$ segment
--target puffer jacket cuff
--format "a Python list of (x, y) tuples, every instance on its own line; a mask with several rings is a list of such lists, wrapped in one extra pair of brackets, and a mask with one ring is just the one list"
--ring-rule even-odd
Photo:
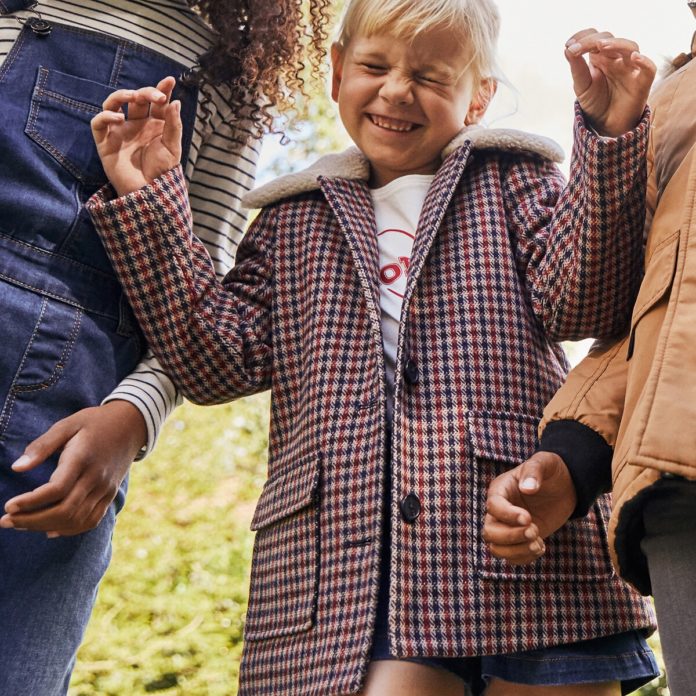
[(555, 453), (563, 459), (568, 469), (576, 489), (577, 504), (571, 518), (584, 517), (597, 498), (611, 489), (611, 463), (613, 451), (601, 435), (589, 427), (575, 420), (559, 420), (548, 423), (542, 434), (537, 451), (546, 451)]

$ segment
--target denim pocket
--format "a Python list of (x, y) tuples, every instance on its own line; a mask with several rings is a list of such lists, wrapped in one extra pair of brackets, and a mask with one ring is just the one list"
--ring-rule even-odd
[(67, 363), (71, 356), (80, 331), (83, 313), (81, 309), (44, 297), (25, 292), (26, 296), (32, 298), (35, 303), (35, 319), (33, 325), (26, 324), (21, 337), (17, 336), (23, 343), (23, 350), (11, 350), (6, 346), (7, 353), (1, 364), (14, 360), (14, 365), (7, 365), (9, 376), (13, 375), (5, 396), (5, 400), (0, 417), (0, 434), (4, 433), (12, 416), (15, 403), (20, 396), (45, 390), (53, 386), (61, 379)]
[(90, 120), (102, 110), (102, 102), (114, 91), (114, 87), (84, 79), (40, 66), (33, 93), (25, 133), (40, 146), (64, 168), (85, 186), (98, 187), (106, 183), (107, 179), (98, 156), (91, 132)]

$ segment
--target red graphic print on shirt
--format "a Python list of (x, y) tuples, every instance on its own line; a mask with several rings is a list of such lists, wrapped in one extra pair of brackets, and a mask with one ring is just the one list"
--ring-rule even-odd
[(400, 229), (390, 228), (378, 233), (380, 252), (380, 283), (391, 293), (400, 298), (404, 297), (411, 250), (414, 238), (413, 234)]

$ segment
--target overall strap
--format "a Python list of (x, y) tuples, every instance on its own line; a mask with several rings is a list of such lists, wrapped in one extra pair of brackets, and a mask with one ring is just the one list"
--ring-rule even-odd
[(32, 8), (37, 4), (37, 0), (0, 0), (0, 15), (7, 15), (22, 10), (27, 10)]

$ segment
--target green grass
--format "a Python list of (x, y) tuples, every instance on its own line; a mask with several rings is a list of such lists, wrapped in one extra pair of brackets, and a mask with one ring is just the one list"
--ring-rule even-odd
[(97, 603), (74, 673), (69, 696), (161, 694), (195, 696), (229, 696), (235, 694), (253, 538), (248, 526), (265, 476), (268, 421), (268, 399), (266, 395), (204, 410), (187, 404), (176, 412), (164, 429), (155, 455), (133, 467), (127, 504), (117, 523), (112, 563), (101, 587)]
[[(267, 394), (218, 407), (204, 409), (186, 404), (174, 414), (165, 427), (154, 456), (134, 465), (127, 504), (117, 523), (112, 564), (101, 586), (97, 603), (74, 673), (69, 696), (135, 696), (154, 693), (164, 696), (235, 696), (253, 537), (249, 527), (254, 507), (265, 477), (269, 404)], [(641, 690), (641, 696), (669, 696), (664, 684), (656, 683)]]

